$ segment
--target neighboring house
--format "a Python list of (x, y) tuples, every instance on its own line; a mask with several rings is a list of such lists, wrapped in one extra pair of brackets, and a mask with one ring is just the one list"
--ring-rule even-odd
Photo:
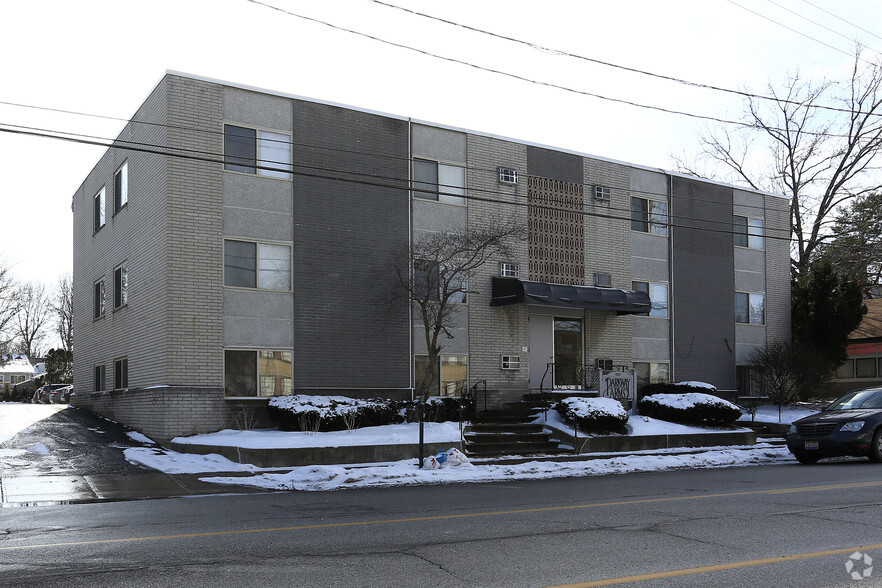
[(832, 386), (834, 393), (838, 395), (854, 389), (872, 386), (882, 385), (882, 299), (868, 299), (863, 301), (867, 308), (867, 312), (858, 327), (849, 335), (847, 349), (848, 358), (839, 368)]
[(7, 384), (11, 387), (31, 379), (40, 373), (41, 366), (43, 366), (42, 359), (32, 359), (25, 355), (11, 355), (7, 356), (0, 356), (0, 388)]
[[(790, 339), (789, 200), (654, 169), (454, 128), (176, 73), (167, 73), (74, 195), (74, 342), (76, 403), (161, 439), (224, 428), (236, 411), (262, 406), (272, 394), (313, 393), (410, 398), (426, 354), (420, 330), (406, 303), (388, 305), (392, 285), (381, 277), (398, 252), (423, 233), (517, 217), (530, 231), (508, 259), (494, 260), (467, 280), (476, 293), (463, 300), (456, 328), (444, 343), (438, 393), (450, 393), (485, 380), (493, 403), (550, 386), (549, 366), (633, 365), (642, 381), (700, 380), (748, 395), (750, 353), (772, 341)], [(578, 386), (571, 373), (560, 372), (556, 387)]]

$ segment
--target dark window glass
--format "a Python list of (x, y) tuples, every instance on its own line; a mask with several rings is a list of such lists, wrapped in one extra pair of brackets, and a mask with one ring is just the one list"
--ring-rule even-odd
[(225, 395), (232, 397), (248, 397), (257, 396), (257, 351), (251, 351), (225, 350), (224, 377)]
[(413, 162), (414, 184), (414, 197), (423, 199), (434, 200), (438, 200), (438, 166), (436, 162), (415, 159)]
[(98, 232), (105, 224), (105, 213), (104, 188), (95, 195), (93, 202), (94, 208), (93, 212), (94, 222), (94, 232)]
[(250, 287), (254, 289), (257, 285), (256, 256), (256, 243), (228, 240), (224, 241), (224, 283), (228, 286)]
[(750, 312), (749, 295), (746, 293), (737, 292), (735, 295), (735, 323), (742, 323), (746, 324), (750, 322)]
[(93, 301), (94, 305), (93, 314), (93, 318), (97, 319), (104, 316), (104, 297), (105, 293), (104, 286), (104, 281), (100, 280), (94, 284)]
[(96, 392), (105, 390), (105, 365), (98, 365), (94, 367), (94, 390)]
[(119, 308), (127, 303), (127, 284), (128, 280), (127, 275), (127, 270), (125, 266), (121, 266), (114, 271), (114, 308)]
[(748, 245), (748, 224), (747, 217), (735, 215), (733, 219), (734, 246), (747, 247)]
[(642, 198), (631, 197), (631, 226), (632, 230), (644, 232), (648, 232), (648, 215), (647, 200)]
[(127, 359), (122, 359), (115, 362), (114, 370), (115, 384), (114, 389), (121, 389), (128, 388), (128, 364)]
[(255, 174), (256, 170), (257, 151), (256, 130), (230, 125), (224, 125), (224, 144), (225, 166), (226, 170)]
[(858, 378), (876, 378), (876, 358), (859, 358), (855, 360), (855, 376)]

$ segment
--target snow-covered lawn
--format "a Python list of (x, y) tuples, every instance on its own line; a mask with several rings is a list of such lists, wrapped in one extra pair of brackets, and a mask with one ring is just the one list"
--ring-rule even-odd
[(69, 407), (62, 404), (53, 405), (35, 404), (28, 404), (12, 402), (1, 402), (0, 407), (0, 443), (4, 442), (36, 422), (49, 417)]

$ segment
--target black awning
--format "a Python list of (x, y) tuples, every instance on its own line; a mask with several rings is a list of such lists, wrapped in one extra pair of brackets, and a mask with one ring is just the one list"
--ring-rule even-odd
[(521, 303), (553, 307), (577, 308), (612, 311), (623, 314), (649, 313), (651, 306), (648, 293), (612, 288), (552, 284), (522, 280), (514, 278), (493, 277), (491, 306), (501, 306)]

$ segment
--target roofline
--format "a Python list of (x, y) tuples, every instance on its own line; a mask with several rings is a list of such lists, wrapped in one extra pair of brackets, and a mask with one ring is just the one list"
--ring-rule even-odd
[(601, 161), (686, 179), (698, 181), (747, 192), (790, 200), (786, 195), (767, 192), (665, 169), (633, 163), (561, 147), (543, 144), (495, 134), (423, 120), (371, 109), (284, 92), (234, 82), (175, 70), (167, 70), (153, 88), (155, 89), (164, 78), (170, 75), (217, 84), (239, 89), (351, 110), (368, 114), (449, 130), (510, 142), (523, 145), (548, 149)]

